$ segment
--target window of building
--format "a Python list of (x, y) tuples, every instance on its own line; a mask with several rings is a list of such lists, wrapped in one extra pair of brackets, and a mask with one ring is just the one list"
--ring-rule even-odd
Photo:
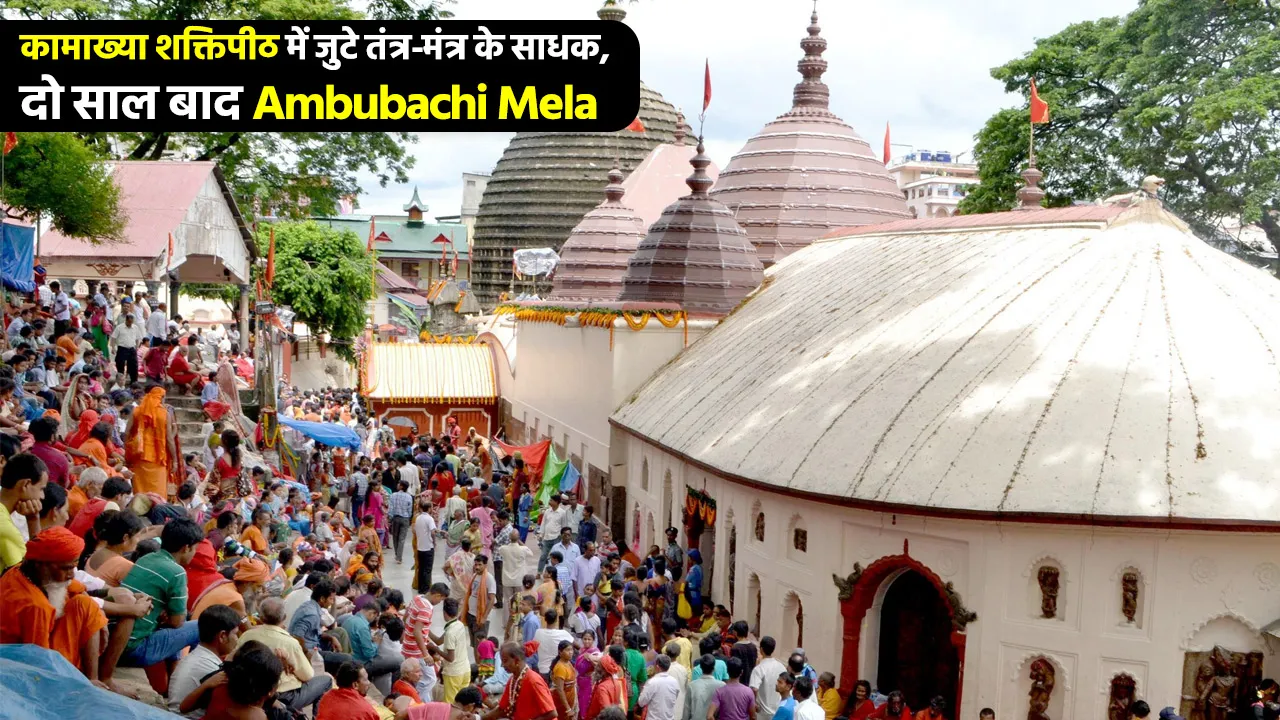
[(405, 280), (415, 284), (419, 278), (419, 262), (401, 262), (401, 275)]
[(476, 185), (476, 181), (474, 180), (467, 180), (466, 182), (466, 186), (469, 187), (475, 187)]

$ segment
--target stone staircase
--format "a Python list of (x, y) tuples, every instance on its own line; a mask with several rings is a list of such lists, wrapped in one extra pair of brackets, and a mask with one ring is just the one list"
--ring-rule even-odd
[[(202, 410), (199, 395), (178, 395), (171, 390), (166, 397), (166, 402), (173, 407), (178, 426), (178, 436), (184, 453), (201, 453), (208, 435), (211, 424), (207, 422)], [(256, 406), (249, 406), (257, 400), (251, 390), (240, 391), (242, 408), (252, 420), (256, 415)]]

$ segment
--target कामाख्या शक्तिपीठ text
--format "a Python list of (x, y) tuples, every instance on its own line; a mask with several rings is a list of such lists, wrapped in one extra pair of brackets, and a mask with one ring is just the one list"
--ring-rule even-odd
[(595, 95), (575, 92), (572, 85), (563, 85), (553, 91), (544, 91), (536, 86), (499, 86), (496, 113), (492, 113), (488, 106), (490, 99), (486, 84), (479, 83), (475, 92), (462, 92), (460, 85), (453, 85), (450, 92), (433, 94), (390, 92), (388, 85), (380, 85), (377, 93), (338, 93), (333, 85), (326, 85), (324, 93), (281, 93), (273, 86), (265, 86), (259, 95), (252, 119), (301, 120), (317, 119), (336, 120), (410, 119), (433, 120), (486, 120), (492, 115), (501, 120), (533, 120), (544, 119), (597, 120), (597, 103)]

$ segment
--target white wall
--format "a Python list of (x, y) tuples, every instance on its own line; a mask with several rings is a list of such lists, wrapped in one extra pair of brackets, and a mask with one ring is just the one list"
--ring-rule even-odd
[[(760, 577), (762, 632), (784, 640), (790, 631), (781, 609), (789, 592), (801, 597), (805, 611), (805, 648), (816, 668), (840, 673), (843, 628), (833, 574), (847, 575), (856, 561), (865, 568), (881, 556), (901, 554), (906, 539), (910, 553), (954, 587), (979, 618), (968, 626), (961, 718), (974, 718), (981, 707), (992, 706), (1001, 719), (1026, 716), (1029, 660), (1047, 655), (1058, 669), (1051, 718), (1105, 718), (1109, 679), (1123, 671), (1138, 679), (1138, 696), (1157, 708), (1180, 703), (1184, 651), (1207, 649), (1220, 642), (1235, 651), (1267, 650), (1263, 676), (1280, 675), (1280, 643), (1264, 640), (1257, 630), (1280, 616), (1280, 534), (1139, 530), (952, 520), (856, 510), (757, 490), (702, 471), (620, 431), (614, 431), (615, 451), (626, 456), (629, 503), (640, 505), (642, 526), (651, 512), (659, 526), (678, 523), (687, 485), (703, 490), (716, 500), (718, 515), (711, 594), (716, 603), (728, 604), (724, 567), (729, 523), (737, 527), (736, 618), (749, 620), (748, 577)], [(1042, 619), (1036, 569), (1046, 561), (1062, 568), (1058, 619)], [(1129, 624), (1121, 614), (1120, 577), (1126, 568), (1136, 568), (1143, 578), (1136, 624)], [(875, 658), (873, 613), (864, 621), (861, 671)], [(799, 518), (810, 536), (807, 554), (791, 549), (789, 526)], [(757, 502), (766, 516), (765, 542), (753, 540), (751, 510)], [(663, 476), (669, 470), (673, 478), (670, 516), (663, 518)], [(649, 492), (641, 490), (640, 469), (648, 461)], [(633, 512), (629, 504), (627, 540), (633, 538)]]
[[(541, 322), (518, 322), (515, 345), (518, 350), (510, 378), (504, 377), (504, 367), (498, 368), (502, 397), (511, 404), (513, 418), (522, 421), (533, 440), (548, 436), (587, 463), (606, 471), (610, 466), (608, 420), (613, 411), (656, 371), (684, 348), (685, 336), (683, 325), (668, 329), (652, 319), (641, 331), (632, 331), (623, 320), (616, 321), (611, 350), (609, 330), (596, 327), (573, 327)], [(714, 323), (690, 323), (689, 343), (712, 327)]]

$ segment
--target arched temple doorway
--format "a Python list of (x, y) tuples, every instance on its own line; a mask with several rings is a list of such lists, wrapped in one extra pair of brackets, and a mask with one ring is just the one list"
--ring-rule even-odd
[(836, 578), (843, 621), (843, 650), (840, 678), (841, 693), (850, 698), (857, 679), (868, 679), (883, 693), (901, 689), (912, 711), (927, 708), (929, 699), (939, 694), (948, 701), (947, 718), (968, 715), (962, 705), (963, 678), (967, 624), (977, 619), (976, 614), (968, 611), (951, 583), (945, 583), (933, 571), (911, 556), (905, 540), (902, 554), (880, 558), (865, 569), (856, 563), (847, 578)]
[(900, 689), (910, 709), (926, 709), (932, 697), (941, 696), (947, 700), (948, 708), (955, 708), (959, 660), (950, 638), (952, 627), (950, 612), (945, 601), (934, 586), (920, 573), (908, 570), (890, 581), (881, 605), (877, 676), (873, 682), (883, 692)]

